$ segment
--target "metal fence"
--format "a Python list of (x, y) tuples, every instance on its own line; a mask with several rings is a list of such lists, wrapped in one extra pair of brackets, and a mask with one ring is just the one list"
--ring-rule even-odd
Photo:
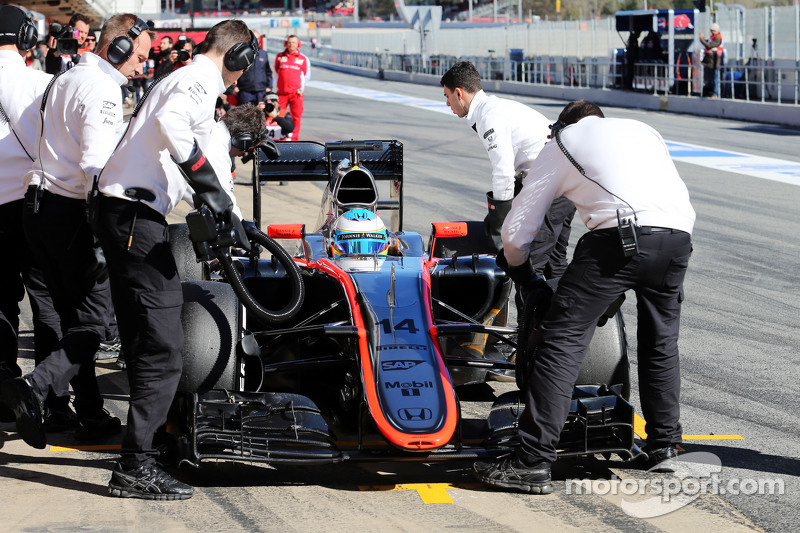
[[(376, 71), (397, 71), (441, 76), (457, 61), (466, 60), (474, 63), (485, 80), (501, 80), (526, 84), (624, 90), (624, 58), (596, 58), (580, 59), (556, 56), (545, 56), (513, 61), (506, 57), (441, 55), (426, 57), (419, 54), (395, 54), (384, 52), (363, 52), (339, 50), (327, 46), (316, 48), (312, 57), (332, 63)], [(775, 65), (763, 60), (752, 60), (744, 64), (734, 64), (720, 71), (720, 98), (800, 105), (800, 68), (797, 64)], [(651, 63), (645, 62), (635, 63), (631, 90), (659, 95), (673, 94), (699, 96), (703, 94), (705, 72), (697, 57), (692, 64), (673, 66), (672, 76), (669, 65), (659, 62)], [(268, 45), (271, 50), (280, 51), (284, 44), (278, 39), (270, 39)]]
[[(376, 70), (414, 72), (441, 75), (457, 60), (469, 60), (476, 64), (485, 78), (531, 84), (617, 89), (626, 88), (623, 78), (627, 33), (616, 32), (614, 18), (586, 21), (556, 21), (477, 28), (443, 28), (422, 39), (418, 32), (403, 29), (343, 28), (332, 32), (329, 46), (319, 47), (313, 52), (321, 58), (334, 63)], [(800, 6), (774, 7), (747, 10), (719, 5), (713, 20), (721, 26), (724, 38), (725, 66), (721, 73), (721, 97), (800, 105)], [(696, 13), (694, 33), (682, 42), (682, 54), (671, 63), (635, 63), (631, 90), (657, 94), (702, 95), (706, 86), (701, 60), (703, 48), (696, 39), (697, 34), (712, 23), (711, 13)], [(274, 47), (282, 50), (282, 43), (275, 39)], [(422, 50), (423, 43), (430, 43), (428, 50)]]

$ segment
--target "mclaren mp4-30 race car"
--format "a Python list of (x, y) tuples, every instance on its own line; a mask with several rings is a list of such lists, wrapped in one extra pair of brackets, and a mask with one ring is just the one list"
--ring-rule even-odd
[[(503, 454), (513, 449), (522, 399), (514, 380), (522, 387), (535, 352), (535, 316), (546, 304), (546, 296), (528, 302), (531, 327), (518, 329), (507, 323), (512, 281), (496, 263), (479, 221), (434, 223), (430, 237), (403, 230), (403, 151), (398, 141), (352, 141), (328, 143), (294, 142), (263, 148), (253, 167), (254, 220), (234, 229), (218, 223), (205, 207), (188, 214), (187, 224), (171, 226), (171, 245), (181, 272), (184, 293), (183, 322), (185, 340), (182, 377), (167, 425), (167, 436), (178, 462), (196, 465), (210, 458), (275, 463), (323, 464), (354, 460), (409, 460), (472, 459)], [(611, 308), (595, 334), (581, 373), (559, 447), (561, 456), (615, 453), (626, 459), (636, 455), (624, 328), (620, 311)], [(312, 228), (290, 223), (260, 228), (260, 182), (313, 180), (325, 183), (318, 223)], [(495, 378), (511, 377), (505, 392), (494, 395), (477, 418), (459, 399), (468, 387)]]

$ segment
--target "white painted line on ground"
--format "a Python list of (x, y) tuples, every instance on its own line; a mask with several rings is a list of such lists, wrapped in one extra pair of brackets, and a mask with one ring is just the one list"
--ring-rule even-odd
[[(665, 141), (674, 160), (714, 169), (800, 186), (800, 163), (778, 159), (758, 156), (670, 141)], [(388, 102), (452, 115), (450, 108), (444, 103), (426, 99), (320, 81), (308, 80), (308, 86), (325, 90), (374, 100)]]

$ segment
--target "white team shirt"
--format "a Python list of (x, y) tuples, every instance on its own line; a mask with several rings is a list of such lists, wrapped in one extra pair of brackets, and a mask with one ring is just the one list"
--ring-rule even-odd
[(234, 179), (232, 172), (232, 165), (230, 153), (231, 147), (231, 136), (226, 125), (222, 122), (217, 122), (212, 130), (208, 146), (204, 153), (208, 161), (213, 168), (221, 184), (231, 199), (234, 205), (233, 211), (241, 220), (242, 216), (241, 211), (236, 202)]
[(553, 200), (564, 195), (574, 203), (583, 222), (589, 230), (617, 227), (617, 208), (623, 217), (631, 217), (631, 206), (635, 212), (638, 225), (670, 228), (692, 233), (696, 214), (691, 205), (687, 188), (678, 173), (662, 138), (657, 131), (642, 122), (626, 119), (587, 117), (561, 130), (561, 140), (570, 154), (583, 168), (589, 179), (583, 176), (562, 152), (555, 139), (546, 144), (524, 182), (523, 189), (514, 200), (502, 230), (505, 257), (512, 266), (520, 265), (527, 259), (529, 246), (540, 227)]
[[(0, 118), (0, 190), (0, 205), (21, 199), (25, 194), (24, 176), (30, 170), (32, 162), (25, 151), (32, 157), (36, 157), (36, 144), (39, 133), (39, 110), (42, 94), (53, 75), (26, 67), (25, 62), (18, 52), (3, 50), (0, 54), (0, 101), (12, 125)], [(11, 128), (19, 138), (22, 144), (16, 138)]]
[(189, 185), (175, 162), (185, 162), (191, 157), (195, 139), (203, 152), (208, 148), (214, 124), (216, 98), (226, 90), (220, 71), (214, 62), (204, 55), (197, 55), (190, 64), (172, 73), (153, 88), (136, 118), (132, 118), (129, 129), (103, 171), (99, 181), (99, 188), (103, 195), (131, 200), (124, 195), (125, 190), (132, 187), (142, 187), (154, 193), (157, 199), (146, 204), (165, 216), (190, 192)]
[(527, 175), (534, 161), (547, 141), (550, 121), (540, 113), (526, 105), (516, 101), (489, 96), (481, 89), (473, 98), (466, 118), (470, 126), (476, 131), (488, 153), (492, 166), (492, 188), (494, 200), (511, 200), (514, 196), (514, 176), (521, 172)]
[(85, 199), (95, 177), (105, 165), (117, 144), (123, 129), (122, 99), (120, 86), (127, 82), (127, 78), (114, 68), (109, 62), (90, 52), (85, 52), (76, 66), (58, 77), (48, 95), (44, 113), (42, 136), (36, 146), (37, 160), (28, 167), (30, 171), (26, 176), (26, 185), (38, 185), (44, 175), (44, 188), (53, 193), (70, 198)]

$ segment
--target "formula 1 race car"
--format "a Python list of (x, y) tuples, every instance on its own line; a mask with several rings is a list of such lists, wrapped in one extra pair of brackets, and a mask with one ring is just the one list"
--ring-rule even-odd
[[(246, 238), (217, 223), (206, 207), (189, 213), (186, 224), (171, 227), (171, 245), (182, 274), (184, 295), (183, 320), (185, 339), (182, 376), (166, 429), (178, 462), (196, 465), (209, 458), (280, 463), (332, 463), (347, 460), (435, 460), (495, 456), (513, 449), (522, 396), (512, 383), (481, 410), (465, 406), (462, 392), (472, 385), (515, 372), (521, 385), (535, 355), (535, 327), (518, 329), (507, 324), (512, 282), (494, 260), (480, 222), (436, 222), (427, 245), (419, 233), (402, 231), (403, 146), (398, 141), (353, 141), (329, 143), (293, 142), (263, 150), (253, 172), (254, 220), (243, 225)], [(616, 453), (625, 458), (636, 455), (624, 324), (620, 312), (612, 308), (591, 342), (560, 444), (560, 456)], [(310, 231), (300, 224), (272, 225), (260, 231), (260, 182), (318, 180), (325, 183), (318, 225)], [(381, 187), (389, 189), (380, 199)]]

